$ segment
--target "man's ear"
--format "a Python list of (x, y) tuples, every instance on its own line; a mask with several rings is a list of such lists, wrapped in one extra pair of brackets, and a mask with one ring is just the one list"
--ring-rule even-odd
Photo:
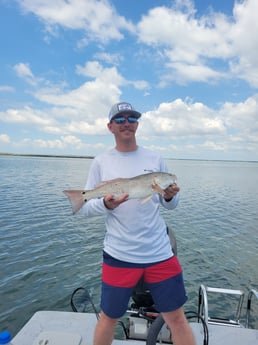
[(109, 130), (109, 131), (113, 133), (112, 126), (111, 122), (110, 121), (107, 125), (107, 126)]

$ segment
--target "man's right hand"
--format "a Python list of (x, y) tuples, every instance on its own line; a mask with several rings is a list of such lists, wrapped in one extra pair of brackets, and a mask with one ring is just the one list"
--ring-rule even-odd
[(119, 206), (119, 205), (127, 200), (129, 196), (129, 194), (122, 194), (120, 197), (114, 198), (114, 196), (113, 194), (109, 194), (105, 196), (103, 200), (104, 204), (107, 209), (112, 210)]

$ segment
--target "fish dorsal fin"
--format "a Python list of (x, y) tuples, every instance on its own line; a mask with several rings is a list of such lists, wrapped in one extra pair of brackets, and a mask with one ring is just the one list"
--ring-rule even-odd
[(108, 184), (108, 181), (103, 181), (101, 182), (94, 187), (97, 188), (104, 186)]
[(154, 190), (157, 194), (158, 193), (163, 196), (165, 193), (163, 189), (159, 186), (155, 180), (153, 180), (152, 186), (153, 192)]
[(123, 178), (115, 178), (115, 179), (104, 181), (103, 181), (98, 184), (97, 184), (95, 188), (101, 187), (107, 185), (111, 183), (121, 182), (127, 179)]
[(146, 197), (142, 199), (141, 199), (140, 203), (143, 204), (150, 200), (151, 199), (153, 195), (151, 194)]

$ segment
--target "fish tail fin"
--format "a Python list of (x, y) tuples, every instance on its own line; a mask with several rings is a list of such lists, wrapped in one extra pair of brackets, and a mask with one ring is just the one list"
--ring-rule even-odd
[(68, 197), (72, 207), (73, 214), (77, 213), (81, 208), (83, 205), (87, 200), (86, 200), (82, 190), (64, 190), (63, 193)]

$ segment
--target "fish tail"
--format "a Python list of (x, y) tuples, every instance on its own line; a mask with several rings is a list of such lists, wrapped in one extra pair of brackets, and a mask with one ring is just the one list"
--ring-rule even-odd
[(86, 201), (83, 191), (79, 190), (64, 190), (63, 193), (68, 197), (72, 207), (73, 214), (77, 213), (81, 208)]

